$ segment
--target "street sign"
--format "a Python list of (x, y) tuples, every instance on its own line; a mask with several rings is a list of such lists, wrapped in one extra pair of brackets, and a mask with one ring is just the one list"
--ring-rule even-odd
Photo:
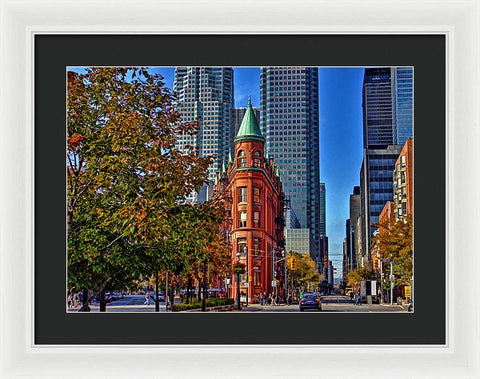
[(276, 280), (272, 280), (272, 287), (276, 287)]

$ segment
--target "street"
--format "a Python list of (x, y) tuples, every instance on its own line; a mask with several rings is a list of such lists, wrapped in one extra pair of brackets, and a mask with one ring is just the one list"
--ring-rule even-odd
[[(407, 312), (408, 305), (395, 305), (373, 304), (367, 304), (355, 305), (348, 296), (338, 295), (330, 295), (326, 296), (322, 296), (322, 312), (343, 312), (360, 313), (364, 312), (368, 313), (379, 312)], [(242, 312), (300, 312), (298, 304), (286, 305), (282, 304), (277, 306), (262, 306), (258, 304), (254, 304), (242, 308)], [(305, 310), (305, 312), (319, 312), (314, 310)]]
[[(353, 313), (394, 312), (407, 312), (408, 305), (368, 304), (355, 305), (348, 296), (338, 295), (329, 295), (327, 296), (322, 296), (322, 312), (349, 312)], [(152, 299), (149, 305), (144, 305), (145, 299), (144, 295), (130, 295), (121, 299), (108, 303), (106, 308), (106, 312), (124, 312), (134, 313), (155, 312), (155, 305)], [(300, 312), (298, 304), (287, 305), (283, 304), (275, 306), (266, 305), (262, 306), (258, 304), (251, 304), (247, 307), (242, 307), (241, 312), (296, 312)], [(91, 312), (99, 312), (99, 304), (94, 302), (91, 306)], [(165, 312), (165, 302), (160, 302), (160, 312)], [(67, 312), (78, 312), (78, 309), (69, 308)], [(314, 310), (307, 310), (304, 312), (317, 312)], [(238, 312), (236, 309), (234, 312)]]
[[(123, 298), (109, 303), (108, 303), (106, 308), (106, 312), (134, 312), (132, 313), (141, 312), (155, 312), (155, 304), (154, 300), (150, 299), (150, 305), (144, 305), (145, 299), (145, 295), (128, 295)], [(91, 309), (91, 312), (99, 312), (99, 303), (94, 303), (90, 305)], [(165, 302), (160, 302), (160, 312), (165, 312)], [(78, 312), (78, 309), (70, 308), (69, 307), (68, 312)]]

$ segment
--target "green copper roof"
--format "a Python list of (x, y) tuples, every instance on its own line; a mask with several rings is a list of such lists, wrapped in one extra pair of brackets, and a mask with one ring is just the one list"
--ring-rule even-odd
[(241, 125), (235, 138), (235, 142), (247, 140), (259, 140), (265, 143), (265, 140), (261, 132), (251, 104), (251, 99), (249, 96), (248, 106), (243, 119)]

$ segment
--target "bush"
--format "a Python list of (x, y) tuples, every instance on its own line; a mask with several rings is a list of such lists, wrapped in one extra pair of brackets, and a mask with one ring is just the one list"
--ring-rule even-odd
[[(206, 301), (206, 307), (212, 307), (217, 306), (230, 305), (234, 304), (234, 299), (228, 298), (208, 298)], [(187, 304), (188, 303), (174, 304), (172, 307), (172, 311), (176, 312), (189, 310), (193, 309), (197, 309), (202, 307), (202, 302), (193, 302), (195, 303), (191, 303)]]

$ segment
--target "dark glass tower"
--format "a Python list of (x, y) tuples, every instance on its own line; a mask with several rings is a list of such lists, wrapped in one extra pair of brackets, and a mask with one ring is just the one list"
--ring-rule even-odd
[(326, 236), (326, 190), (325, 183), (320, 183), (320, 194), (319, 192), (320, 200), (320, 215), (319, 213), (320, 221), (320, 225), (319, 223), (320, 231), (320, 236)]
[(321, 233), (320, 228), (320, 199), (319, 195), (320, 183), (319, 138), (318, 87), (318, 69), (309, 67), (262, 67), (260, 71), (260, 102), (261, 110), (260, 121), (262, 132), (266, 137), (267, 145), (267, 154), (273, 157), (280, 170), (285, 194), (291, 201), (291, 206), (294, 210), (302, 227), (310, 229), (316, 246), (314, 256), (318, 257), (319, 242)]
[(362, 166), (360, 175), (362, 227), (362, 264), (368, 264), (370, 260), (370, 247), (372, 235), (376, 228), (373, 224), (379, 222), (379, 216), (386, 203), (393, 200), (393, 172), (397, 158), (401, 151), (403, 142), (412, 136), (413, 132), (413, 69), (409, 67), (390, 67), (386, 68), (366, 68), (364, 77), (363, 90), (363, 126), (364, 150)]

